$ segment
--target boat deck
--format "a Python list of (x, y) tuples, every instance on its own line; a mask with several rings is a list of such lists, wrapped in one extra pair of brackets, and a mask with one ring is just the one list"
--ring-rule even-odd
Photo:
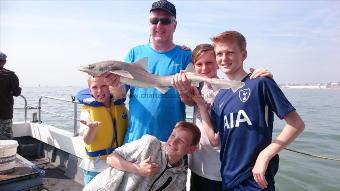
[(43, 178), (43, 190), (52, 191), (81, 191), (83, 187), (84, 186), (80, 184), (69, 178), (65, 176), (65, 172), (59, 168), (56, 167), (51, 164), (47, 161), (47, 163), (42, 163), (41, 160), (37, 160), (39, 161), (33, 161), (39, 168), (44, 170), (45, 171), (45, 175)]
[(25, 159), (19, 155), (16, 157), (14, 171), (10, 173), (0, 175), (0, 190), (25, 190), (36, 191), (40, 190), (47, 191), (81, 191), (84, 186), (65, 176), (65, 172), (59, 168), (56, 167), (49, 162), (48, 159), (38, 159), (33, 161), (29, 161)]

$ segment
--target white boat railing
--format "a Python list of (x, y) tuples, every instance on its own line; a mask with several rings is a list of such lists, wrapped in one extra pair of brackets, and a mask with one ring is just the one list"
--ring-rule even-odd
[[(78, 132), (77, 125), (79, 120), (77, 116), (77, 104), (79, 104), (75, 99), (73, 96), (71, 100), (70, 100), (59, 98), (48, 96), (40, 96), (38, 104), (38, 106), (29, 106), (26, 98), (23, 94), (19, 96), (24, 100), (24, 107), (16, 107), (13, 109), (18, 110), (24, 110), (24, 122), (26, 123), (28, 120), (28, 110), (37, 110), (37, 112), (32, 112), (32, 121), (30, 122), (37, 123), (42, 123), (42, 117), (41, 112), (47, 113), (52, 115), (70, 119), (73, 120), (73, 132), (74, 136), (78, 136)], [(73, 103), (73, 117), (68, 116), (58, 113), (57, 113), (42, 109), (42, 100), (45, 99), (49, 99), (64, 102), (69, 102)]]
[[(64, 99), (48, 96), (40, 96), (38, 103), (38, 122), (41, 123), (42, 123), (41, 113), (42, 111), (50, 114), (66, 118), (72, 119), (73, 121), (73, 134), (74, 136), (78, 136), (78, 132), (77, 125), (79, 120), (77, 116), (77, 105), (78, 103), (73, 96), (71, 100), (68, 100)], [(64, 102), (69, 102), (73, 103), (73, 117), (70, 117), (57, 113), (46, 110), (42, 110), (42, 101), (43, 97), (45, 99), (49, 99)]]
[[(21, 95), (19, 96), (24, 99), (24, 107), (22, 108), (14, 108), (17, 109), (24, 109), (24, 118), (25, 124), (27, 121), (27, 112), (29, 109), (33, 109), (37, 110), (37, 112), (33, 112), (32, 115), (32, 122), (38, 123), (42, 123), (42, 112), (61, 117), (73, 120), (73, 133), (74, 137), (79, 135), (78, 130), (78, 124), (79, 120), (77, 114), (78, 116), (78, 106), (79, 102), (77, 102), (73, 96), (71, 100), (49, 96), (40, 96), (38, 102), (38, 106), (28, 106), (27, 100), (25, 96)], [(73, 117), (67, 116), (60, 113), (53, 112), (45, 109), (42, 109), (43, 99), (54, 100), (62, 102), (66, 102), (73, 103)], [(193, 117), (194, 116), (188, 115), (187, 114), (186, 121), (191, 121), (192, 123)]]
[(25, 97), (22, 95), (20, 95), (21, 99), (22, 97), (24, 101), (24, 108), (20, 108), (20, 109), (24, 109), (24, 121), (26, 124), (27, 120), (27, 109), (28, 109), (27, 105), (27, 101), (26, 97)]

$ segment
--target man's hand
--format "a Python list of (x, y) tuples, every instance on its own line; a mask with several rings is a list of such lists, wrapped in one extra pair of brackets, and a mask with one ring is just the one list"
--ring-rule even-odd
[(105, 77), (104, 78), (104, 82), (109, 86), (116, 87), (120, 86), (120, 77), (118, 75), (110, 73), (106, 73), (102, 75)]
[(173, 76), (171, 83), (172, 83), (173, 87), (179, 91), (181, 93), (188, 93), (191, 87), (191, 83), (187, 78), (184, 71), (181, 71), (181, 72)]
[(148, 158), (140, 162), (142, 163), (139, 164), (138, 171), (139, 175), (144, 176), (152, 176), (156, 174), (160, 169), (160, 167), (157, 163), (153, 162), (151, 156), (148, 157)]
[(273, 74), (271, 72), (264, 68), (254, 69), (255, 68), (250, 68), (250, 72), (252, 73), (250, 77), (250, 79), (254, 79), (261, 76), (264, 77), (266, 77), (273, 78)]
[(181, 49), (191, 51), (190, 47), (186, 46), (187, 45), (183, 45), (182, 44)]

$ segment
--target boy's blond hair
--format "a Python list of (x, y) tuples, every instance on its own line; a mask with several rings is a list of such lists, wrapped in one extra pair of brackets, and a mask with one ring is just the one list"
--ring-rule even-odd
[(96, 77), (90, 76), (89, 77), (87, 83), (88, 81), (88, 86), (90, 89), (90, 86), (92, 82), (92, 80)]
[(241, 50), (246, 50), (246, 40), (244, 36), (240, 33), (236, 31), (225, 31), (211, 38), (213, 46), (216, 47), (216, 44), (220, 43), (229, 42), (236, 42), (240, 49)]
[(199, 143), (201, 137), (201, 133), (198, 127), (193, 123), (191, 122), (181, 121), (177, 123), (176, 124), (174, 129), (178, 129), (186, 131), (191, 133), (192, 135), (192, 145), (196, 145), (195, 146)]

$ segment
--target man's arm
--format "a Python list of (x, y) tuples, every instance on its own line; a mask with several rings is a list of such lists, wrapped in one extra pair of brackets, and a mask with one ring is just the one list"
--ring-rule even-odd
[(109, 86), (110, 91), (111, 95), (113, 95), (114, 100), (124, 99), (126, 96), (126, 89), (125, 85), (121, 84), (120, 84), (116, 86)]
[(253, 170), (252, 170), (255, 181), (259, 184), (261, 188), (265, 188), (267, 186), (267, 182), (265, 178), (265, 173), (267, 169), (270, 160), (283, 149), (289, 144), (303, 131), (305, 126), (303, 121), (300, 117), (297, 112), (294, 111), (289, 113), (283, 118), (286, 122), (286, 124), (283, 130), (282, 131), (274, 141), (263, 150), (260, 152), (255, 164)]
[(21, 94), (21, 90), (22, 90), (20, 86), (19, 88), (19, 80), (17, 76), (13, 73), (13, 76), (11, 80), (11, 94), (14, 96), (19, 96)]
[(154, 175), (158, 172), (160, 168), (158, 164), (153, 162), (152, 161), (152, 157), (150, 156), (146, 159), (142, 161), (138, 164), (139, 163), (133, 163), (126, 160), (118, 154), (116, 153), (111, 153), (107, 158), (107, 163), (112, 167), (122, 171), (125, 171), (140, 175), (141, 176), (150, 176)]
[(122, 84), (121, 84), (119, 75), (114, 74), (110, 73), (108, 74), (104, 74), (104, 82), (108, 85), (110, 86), (110, 91), (114, 97), (116, 99), (114, 100), (125, 98), (128, 90), (129, 88), (129, 86)]

